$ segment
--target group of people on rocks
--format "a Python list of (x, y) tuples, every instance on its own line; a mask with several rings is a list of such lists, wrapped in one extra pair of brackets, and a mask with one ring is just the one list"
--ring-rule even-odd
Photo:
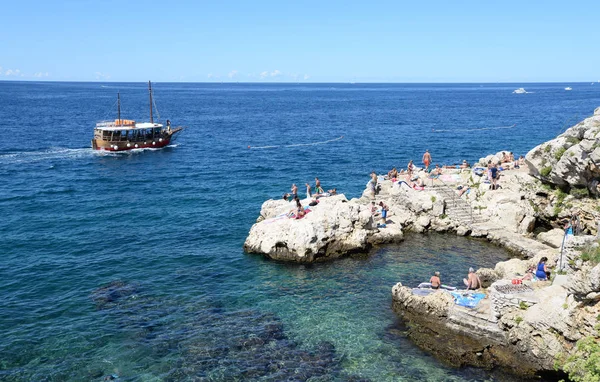
[[(312, 199), (308, 206), (316, 206), (319, 202), (319, 197), (337, 195), (337, 189), (335, 188), (331, 189), (326, 192), (322, 189), (321, 183), (318, 177), (315, 177), (314, 194), (312, 191), (313, 189), (309, 183), (305, 183), (306, 191), (306, 199)], [(296, 203), (296, 207), (289, 212), (288, 216), (293, 218), (300, 219), (308, 212), (302, 205), (298, 196), (298, 186), (293, 182), (289, 193), (284, 193), (282, 198), (286, 201), (293, 201)]]
[[(475, 272), (475, 270), (471, 267), (468, 272), (467, 278), (463, 278), (463, 282), (467, 290), (477, 290), (483, 287), (480, 278)], [(439, 271), (436, 271), (430, 279), (429, 281), (432, 289), (439, 289), (442, 285)]]

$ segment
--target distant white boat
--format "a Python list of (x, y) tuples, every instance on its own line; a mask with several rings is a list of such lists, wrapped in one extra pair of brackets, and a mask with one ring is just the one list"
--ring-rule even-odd
[(563, 90), (570, 91), (573, 89), (571, 87), (567, 87)]
[(515, 90), (514, 89), (513, 94), (524, 94), (528, 92), (523, 88), (520, 88)]

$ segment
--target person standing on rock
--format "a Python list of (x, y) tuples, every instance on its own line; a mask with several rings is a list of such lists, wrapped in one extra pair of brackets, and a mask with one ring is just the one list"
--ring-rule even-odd
[(434, 289), (439, 289), (441, 285), (440, 272), (436, 271), (432, 277), (430, 279), (431, 288)]
[(381, 208), (381, 223), (377, 226), (380, 228), (386, 228), (387, 216), (388, 210), (389, 212), (389, 207), (382, 202), (384, 201), (380, 201), (379, 205)]
[(496, 164), (492, 164), (492, 165), (489, 172), (490, 172), (491, 180), (490, 178), (491, 184), (491, 188), (492, 190), (496, 190), (497, 188), (497, 181), (499, 177), (499, 171)]
[(422, 160), (425, 166), (425, 171), (428, 171), (429, 165), (431, 164), (432, 160), (431, 156), (428, 150), (427, 149), (423, 156)]
[(306, 194), (308, 199), (312, 198), (311, 197), (311, 188), (310, 184), (307, 183), (305, 184), (306, 188)]
[(323, 194), (324, 192), (323, 187), (322, 189), (320, 181), (316, 176), (315, 179), (315, 193), (319, 194)]
[(298, 188), (295, 183), (293, 183), (291, 189), (291, 197), (294, 199), (298, 198), (297, 197)]
[(377, 176), (374, 170), (370, 175), (371, 176), (371, 180), (367, 184), (369, 192), (371, 199), (375, 199), (376, 192), (377, 188)]
[(481, 288), (481, 283), (480, 279), (473, 268), (471, 267), (469, 271), (467, 279), (463, 279), (463, 281), (465, 285), (467, 290), (476, 290), (480, 288)]

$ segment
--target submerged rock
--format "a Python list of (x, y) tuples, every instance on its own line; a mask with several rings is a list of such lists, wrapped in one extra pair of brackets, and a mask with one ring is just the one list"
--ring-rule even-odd
[(120, 280), (116, 280), (93, 291), (91, 295), (92, 300), (95, 302), (97, 310), (106, 309), (111, 307), (122, 299), (132, 297), (139, 293), (139, 285), (133, 283), (129, 283)]

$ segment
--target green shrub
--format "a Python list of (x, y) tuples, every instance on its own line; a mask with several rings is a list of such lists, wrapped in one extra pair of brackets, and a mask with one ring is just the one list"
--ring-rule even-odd
[(556, 192), (557, 198), (557, 203), (562, 204), (565, 199), (565, 198), (569, 195), (560, 189), (557, 189), (557, 194)]
[(589, 196), (589, 193), (587, 188), (578, 188), (572, 187), (569, 194), (578, 199), (585, 198)]
[(572, 145), (578, 144), (578, 143), (582, 141), (579, 138), (575, 137), (567, 137), (566, 140), (566, 142)]
[(600, 382), (600, 344), (596, 338), (592, 337), (587, 337), (577, 341), (575, 352), (563, 361), (557, 361), (554, 366), (561, 369), (568, 374), (570, 380), (574, 382)]
[(523, 301), (520, 301), (519, 304), (519, 308), (522, 310), (526, 310), (530, 307)]
[(558, 161), (560, 160), (563, 155), (566, 151), (567, 150), (563, 147), (560, 147), (554, 154), (554, 158)]
[(551, 147), (550, 145), (546, 145), (544, 149), (545, 154), (546, 153), (549, 153), (551, 151)]
[(546, 167), (543, 167), (540, 171), (540, 175), (544, 177), (547, 177), (550, 173), (552, 169), (551, 165)]
[(523, 320), (524, 319), (520, 316), (517, 316), (515, 319), (516, 324), (519, 325)]
[(445, 214), (441, 214), (440, 217), (442, 219), (446, 219), (447, 217), (447, 215)]
[(554, 207), (553, 212), (553, 216), (555, 217), (560, 216), (558, 215), (562, 212), (562, 208), (558, 205)]
[(588, 245), (582, 251), (580, 256), (581, 260), (586, 261), (590, 261), (591, 263), (596, 264), (600, 263), (600, 246), (596, 246)]
[(431, 196), (431, 199), (432, 203), (435, 203), (437, 199), (436, 198), (435, 196)]

